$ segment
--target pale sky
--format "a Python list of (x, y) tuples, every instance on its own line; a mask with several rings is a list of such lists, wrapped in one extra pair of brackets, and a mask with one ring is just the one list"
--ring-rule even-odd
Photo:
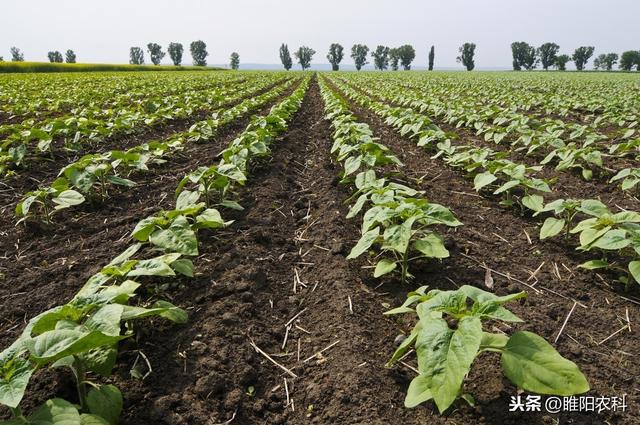
[[(17, 46), (24, 52), (26, 60), (45, 61), (48, 50), (74, 49), (80, 62), (105, 63), (127, 63), (129, 48), (137, 45), (145, 48), (145, 62), (150, 63), (146, 49), (147, 42), (158, 42), (165, 49), (170, 41), (182, 42), (185, 47), (184, 64), (192, 61), (187, 47), (192, 40), (201, 39), (207, 43), (210, 64), (228, 63), (230, 52), (238, 51), (242, 63), (279, 63), (278, 47), (284, 41), (292, 51), (302, 43), (317, 50), (313, 63), (326, 63), (327, 48), (333, 41), (342, 44), (348, 52), (354, 43), (363, 43), (372, 48), (381, 43), (392, 47), (408, 43), (418, 50), (414, 65), (426, 66), (429, 46), (435, 44), (437, 67), (456, 67), (457, 48), (465, 41), (476, 42), (476, 67), (509, 67), (511, 63), (510, 42), (525, 41), (537, 46), (549, 40), (561, 45), (561, 53), (571, 54), (577, 46), (595, 45), (595, 54), (639, 49), (638, 22), (640, 15), (640, 0), (455, 0), (433, 1), (405, 0), (324, 0), (317, 1), (287, 0), (237, 0), (221, 1), (185, 0), (177, 1), (155, 0), (4, 0), (0, 4), (0, 55), (10, 61), (9, 47)], [(347, 53), (343, 64), (354, 63)], [(168, 54), (163, 62), (169, 63)]]

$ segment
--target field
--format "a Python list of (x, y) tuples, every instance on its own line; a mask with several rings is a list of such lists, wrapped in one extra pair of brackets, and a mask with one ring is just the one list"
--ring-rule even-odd
[[(0, 419), (24, 424), (29, 414), (59, 416), (48, 423), (91, 424), (120, 424), (391, 424), (618, 424), (639, 424), (640, 283), (640, 77), (634, 74), (453, 72), (183, 72), (0, 75), (0, 350)], [(529, 394), (623, 398), (627, 408), (559, 413), (508, 410), (521, 388)]]
[(103, 72), (114, 71), (174, 71), (178, 70), (199, 71), (204, 71), (219, 70), (220, 68), (190, 66), (164, 66), (158, 67), (154, 65), (108, 64), (64, 63), (38, 62), (0, 62), (0, 73), (40, 73), (63, 72), (86, 72), (99, 71)]

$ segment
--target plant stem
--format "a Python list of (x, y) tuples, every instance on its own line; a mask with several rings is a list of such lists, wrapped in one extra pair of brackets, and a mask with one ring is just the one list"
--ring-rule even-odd
[(408, 248), (403, 254), (402, 263), (402, 271), (401, 282), (406, 284), (406, 280), (408, 268), (408, 250), (409, 252)]
[(103, 202), (106, 198), (106, 185), (105, 176), (103, 173), (101, 176), (100, 174), (101, 192), (101, 199)]
[(86, 372), (82, 363), (76, 356), (73, 364), (72, 369), (76, 378), (76, 386), (80, 405), (82, 411), (88, 411), (86, 399), (86, 386), (85, 382)]
[(10, 408), (12, 414), (12, 418), (19, 419), (24, 419), (21, 409), (18, 405), (17, 407), (13, 408)]

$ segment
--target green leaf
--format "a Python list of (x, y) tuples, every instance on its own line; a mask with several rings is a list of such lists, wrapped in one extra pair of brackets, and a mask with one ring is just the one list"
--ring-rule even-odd
[(381, 259), (377, 264), (375, 268), (374, 275), (375, 279), (376, 278), (391, 272), (392, 271), (397, 267), (397, 262), (389, 259)]
[(224, 227), (225, 223), (219, 211), (215, 209), (210, 208), (205, 210), (196, 217), (197, 228), (205, 228), (214, 229)]
[(432, 258), (445, 258), (449, 257), (449, 251), (445, 247), (442, 238), (438, 235), (434, 233), (431, 233), (418, 240), (414, 241), (414, 248), (423, 254), (427, 257)]
[(109, 266), (119, 265), (127, 260), (136, 253), (137, 253), (142, 246), (143, 245), (139, 243), (135, 243), (135, 244), (130, 246), (124, 251), (112, 260), (108, 265)]
[(421, 329), (421, 323), (422, 322), (418, 321), (412, 330), (410, 334), (399, 346), (394, 353), (391, 359), (387, 362), (386, 367), (390, 367), (402, 358), (411, 347), (411, 346), (415, 344), (418, 335)]
[(122, 318), (123, 321), (143, 318), (153, 316), (160, 316), (179, 324), (187, 322), (188, 318), (186, 311), (177, 307), (170, 303), (165, 301), (157, 301), (151, 308), (147, 308), (130, 306), (125, 306)]
[(621, 189), (625, 191), (632, 189), (635, 186), (640, 182), (640, 179), (639, 179), (635, 177), (631, 177), (624, 180), (621, 186)]
[(19, 357), (6, 358), (0, 357), (0, 404), (15, 408), (18, 406), (22, 399), (30, 378), (35, 370), (35, 366), (25, 358)]
[(499, 194), (509, 190), (510, 189), (519, 185), (521, 181), (517, 180), (510, 180), (497, 189), (492, 193), (497, 194)]
[(541, 211), (544, 207), (544, 198), (540, 195), (529, 195), (522, 198), (522, 204), (527, 208), (535, 212)]
[(85, 200), (84, 196), (78, 192), (74, 190), (65, 190), (57, 195), (57, 197), (53, 198), (52, 201), (57, 204), (55, 209), (60, 209), (67, 208), (73, 206), (78, 205), (84, 202)]
[(595, 242), (601, 237), (607, 233), (611, 230), (611, 226), (607, 226), (601, 229), (593, 228), (587, 228), (583, 230), (580, 234), (579, 238), (581, 246), (581, 248), (589, 249), (591, 245)]
[(47, 401), (37, 409), (29, 418), (25, 424), (32, 425), (82, 425), (80, 415), (77, 408), (72, 404), (63, 399), (55, 398)]
[(483, 332), (482, 339), (480, 345), (480, 350), (502, 350), (506, 345), (508, 343), (509, 337), (505, 335), (485, 332)]
[(123, 310), (123, 305), (117, 304), (106, 304), (90, 316), (88, 320), (85, 322), (84, 326), (90, 330), (99, 331), (107, 335), (114, 336), (120, 336), (120, 323)]
[(87, 395), (87, 405), (91, 413), (105, 419), (110, 425), (117, 425), (118, 419), (122, 411), (123, 405), (123, 398), (121, 393), (118, 388), (112, 385), (102, 385), (97, 388), (92, 388)]
[(244, 209), (238, 202), (230, 200), (222, 200), (218, 205), (222, 206), (222, 207), (240, 211), (244, 210)]
[(179, 195), (176, 201), (176, 210), (182, 210), (188, 207), (197, 203), (200, 197), (200, 192), (184, 190)]
[(75, 329), (57, 329), (45, 332), (25, 342), (34, 360), (41, 365), (52, 362), (64, 357), (83, 353), (96, 348), (104, 346), (109, 346), (125, 337), (115, 336), (105, 334), (99, 331), (87, 331), (78, 325)]
[(483, 318), (490, 318), (508, 322), (522, 322), (524, 321), (501, 305), (511, 301), (523, 298), (527, 296), (526, 292), (522, 292), (514, 293), (503, 296), (497, 296), (490, 292), (485, 291), (479, 288), (468, 285), (464, 285), (459, 289), (475, 302), (472, 308), (471, 314)]
[(626, 238), (626, 231), (622, 229), (612, 229), (607, 232), (601, 237), (596, 240), (592, 245), (592, 247), (599, 248), (605, 250), (620, 250), (626, 247), (631, 244), (631, 240)]
[(348, 219), (355, 217), (361, 210), (368, 198), (366, 194), (362, 194), (364, 195), (359, 196), (355, 204), (351, 208), (348, 213), (346, 217)]
[(344, 163), (344, 167), (345, 171), (344, 175), (347, 176), (355, 172), (360, 168), (361, 164), (361, 156), (358, 156), (354, 157), (348, 157)]
[(122, 186), (131, 187), (135, 186), (136, 184), (135, 182), (128, 179), (126, 179), (116, 175), (108, 175), (107, 180), (113, 184)]
[(179, 273), (188, 277), (194, 277), (193, 269), (194, 271), (194, 266), (193, 262), (189, 259), (179, 259), (171, 263), (171, 268), (175, 271)]
[(81, 425), (110, 425), (110, 423), (104, 419), (98, 416), (91, 414), (81, 414)]
[(551, 394), (561, 396), (567, 396), (584, 393), (590, 389), (587, 380), (575, 363), (562, 357), (552, 346), (541, 337), (530, 332), (522, 331), (513, 334), (504, 348), (501, 359), (502, 366), (505, 376), (522, 389), (539, 394)]
[(153, 308), (157, 310), (163, 309), (165, 311), (159, 311), (160, 316), (175, 323), (182, 324), (188, 322), (188, 316), (186, 311), (180, 308), (175, 306), (169, 302), (160, 300), (154, 303)]
[(555, 236), (556, 235), (561, 232), (565, 225), (565, 219), (558, 219), (554, 217), (548, 217), (543, 224), (540, 230), (540, 240)]
[(474, 181), (474, 190), (478, 191), (497, 180), (496, 176), (489, 172), (483, 172), (485, 173), (480, 173), (475, 176)]
[(384, 248), (388, 249), (390, 248), (400, 253), (404, 253), (407, 251), (411, 236), (411, 227), (414, 220), (408, 220), (401, 224), (391, 226), (386, 229), (383, 235), (384, 241)]
[(480, 319), (476, 317), (464, 317), (459, 321), (457, 330), (450, 329), (443, 318), (429, 318), (423, 321), (416, 343), (416, 350), (418, 357), (419, 371), (425, 376), (426, 386), (431, 392), (438, 409), (442, 413), (454, 402), (460, 392), (463, 380), (478, 352), (483, 333)]
[(629, 263), (628, 266), (629, 271), (634, 279), (637, 283), (640, 283), (640, 261), (638, 260), (634, 260)]
[(424, 402), (432, 399), (433, 395), (429, 387), (431, 380), (429, 376), (421, 374), (414, 378), (410, 383), (404, 402), (405, 407), (410, 408), (415, 407)]
[(127, 274), (128, 277), (141, 276), (175, 276), (174, 270), (165, 262), (154, 258), (154, 259), (143, 260), (137, 263), (135, 269)]
[(579, 210), (587, 214), (595, 217), (599, 217), (605, 214), (609, 213), (608, 207), (601, 202), (597, 200), (591, 199), (582, 200)]
[(350, 253), (347, 257), (347, 259), (352, 259), (356, 258), (369, 249), (373, 244), (376, 240), (380, 234), (380, 227), (376, 227), (364, 233), (356, 245), (352, 249)]
[(153, 232), (149, 237), (149, 242), (154, 245), (168, 252), (174, 252), (197, 257), (198, 253), (197, 239), (194, 231), (192, 230), (188, 221), (185, 216), (177, 216), (170, 225), (169, 228)]
[(155, 229), (158, 221), (158, 217), (152, 216), (144, 219), (138, 222), (135, 227), (132, 233), (132, 237), (137, 240), (141, 242), (147, 241), (150, 235)]
[[(87, 366), (89, 370), (105, 377), (109, 377), (112, 373), (118, 353), (117, 344), (93, 349), (80, 355), (81, 359)], [(70, 356), (72, 360), (74, 358)]]
[(605, 268), (609, 266), (608, 262), (603, 260), (591, 260), (586, 262), (579, 265), (577, 266), (588, 270), (598, 269), (601, 268)]

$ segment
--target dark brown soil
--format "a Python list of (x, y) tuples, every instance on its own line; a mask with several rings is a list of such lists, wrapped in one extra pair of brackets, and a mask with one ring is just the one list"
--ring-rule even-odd
[[(338, 183), (341, 166), (330, 158), (331, 129), (325, 120), (317, 83), (313, 81), (300, 112), (295, 116), (286, 135), (274, 143), (272, 160), (258, 164), (239, 198), (246, 210), (228, 215), (237, 221), (227, 230), (202, 237), (195, 279), (184, 282), (184, 288), (168, 292), (173, 302), (191, 312), (188, 325), (167, 326), (159, 322), (145, 328), (135, 342), (129, 342), (121, 352), (114, 380), (126, 396), (123, 424), (238, 424), (540, 424), (563, 423), (586, 424), (635, 424), (638, 401), (638, 331), (622, 331), (604, 343), (597, 344), (622, 326), (627, 307), (633, 324), (639, 319), (640, 306), (627, 301), (593, 274), (575, 270), (582, 258), (556, 242), (539, 243), (534, 239), (536, 223), (523, 219), (472, 192), (469, 182), (400, 137), (370, 112), (353, 109), (403, 161), (402, 180), (426, 191), (427, 198), (450, 207), (465, 225), (445, 234), (452, 256), (441, 263), (427, 262), (415, 266), (416, 281), (403, 287), (395, 277), (380, 281), (373, 279), (368, 260), (350, 261), (344, 259), (359, 236), (358, 219), (346, 220), (347, 206), (342, 204), (351, 191)], [(530, 413), (508, 413), (509, 397), (517, 394), (516, 389), (502, 378), (496, 356), (486, 355), (477, 360), (464, 388), (478, 401), (475, 409), (459, 401), (445, 416), (438, 415), (431, 402), (414, 409), (403, 408), (404, 393), (414, 373), (406, 367), (384, 368), (395, 347), (394, 340), (412, 324), (405, 319), (383, 317), (382, 312), (401, 303), (406, 292), (422, 284), (447, 290), (464, 283), (482, 286), (485, 274), (482, 264), (494, 269), (495, 290), (499, 295), (525, 289), (531, 293), (528, 299), (511, 307), (527, 323), (516, 328), (532, 330), (553, 341), (575, 299), (585, 306), (576, 308), (556, 345), (560, 352), (580, 365), (592, 385), (591, 395), (626, 396), (630, 411), (625, 414), (567, 414), (557, 418)], [(171, 193), (184, 168), (200, 165), (217, 150), (212, 147), (195, 147), (180, 166), (162, 171), (157, 187), (147, 180), (149, 196), (118, 199), (118, 212), (139, 199), (136, 217), (83, 233), (90, 236), (91, 247), (58, 238), (37, 256), (27, 244), (42, 244), (26, 233), (15, 239), (23, 258), (15, 259), (16, 251), (6, 242), (0, 252), (8, 251), (17, 271), (33, 267), (34, 274), (24, 284), (21, 279), (30, 272), (7, 275), (0, 293), (0, 302), (12, 300), (0, 308), (1, 346), (6, 346), (26, 318), (66, 299), (82, 281), (122, 247), (113, 243), (129, 232), (134, 222), (170, 202), (157, 202), (163, 192)], [(47, 371), (37, 376), (27, 407), (55, 394), (71, 397), (69, 376)], [(128, 375), (140, 349), (154, 369), (147, 379), (139, 382)], [(291, 377), (252, 348), (251, 341), (298, 377)], [(524, 280), (545, 261), (529, 284), (535, 284), (539, 293), (497, 272)], [(103, 220), (103, 216), (81, 219), (82, 226)], [(71, 261), (62, 262), (61, 257), (74, 258), (74, 266), (68, 271)], [(42, 260), (49, 261), (46, 268), (38, 269)], [(287, 322), (292, 324), (284, 344)], [(531, 245), (522, 230), (533, 236)], [(330, 346), (321, 356), (311, 356)]]

